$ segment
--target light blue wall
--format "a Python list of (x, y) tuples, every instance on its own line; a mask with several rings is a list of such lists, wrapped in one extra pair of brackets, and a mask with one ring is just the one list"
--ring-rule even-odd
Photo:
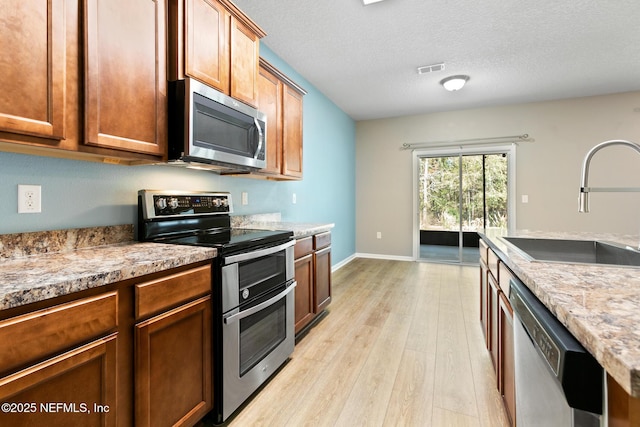
[[(292, 182), (277, 182), (246, 178), (219, 176), (210, 172), (189, 170), (163, 166), (122, 166), (0, 152), (0, 234), (84, 227), (136, 223), (136, 197), (138, 189), (161, 189), (230, 191), (234, 200), (235, 214), (247, 214), (281, 212), (284, 221), (335, 223), (332, 246), (332, 262), (336, 264), (355, 253), (355, 122), (263, 44), (261, 55), (308, 91), (304, 99), (304, 180)], [(42, 214), (17, 214), (17, 184), (42, 185)], [(249, 204), (243, 207), (240, 202), (242, 191), (249, 194)], [(297, 197), (297, 204), (292, 203), (293, 192)]]

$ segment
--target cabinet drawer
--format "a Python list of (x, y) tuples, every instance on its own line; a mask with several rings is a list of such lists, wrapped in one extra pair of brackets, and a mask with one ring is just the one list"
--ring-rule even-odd
[(207, 294), (211, 292), (211, 265), (204, 266), (181, 272), (155, 280), (138, 284), (135, 287), (135, 312), (136, 320), (152, 315)]
[(502, 291), (506, 294), (507, 298), (509, 297), (510, 293), (509, 294), (510, 286), (510, 281), (514, 276), (504, 263), (501, 260), (499, 263), (499, 285)]
[(313, 240), (312, 236), (301, 238), (302, 239), (297, 239), (294, 250), (294, 258), (297, 259), (301, 257), (305, 256), (313, 252)]
[(480, 258), (485, 262), (483, 263), (488, 264), (488, 246), (481, 238), (479, 241), (479, 246)]
[(317, 234), (313, 236), (314, 240), (314, 250), (318, 250), (322, 248), (327, 247), (331, 245), (331, 234), (330, 232), (327, 232), (323, 233)]
[(118, 311), (118, 301), (117, 290), (99, 296), (91, 297), (45, 309), (8, 319), (0, 322), (0, 353), (0, 372), (5, 372), (55, 354), (72, 347), (113, 331), (117, 327)]
[(494, 250), (489, 249), (488, 252), (488, 258), (487, 265), (491, 274), (492, 274), (497, 283), (498, 279), (499, 281), (499, 274), (498, 265), (499, 259), (497, 255), (492, 251)]

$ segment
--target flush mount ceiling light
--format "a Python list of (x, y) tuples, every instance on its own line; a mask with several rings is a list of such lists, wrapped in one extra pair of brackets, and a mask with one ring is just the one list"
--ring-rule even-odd
[(366, 6), (375, 3), (383, 1), (384, 0), (362, 0), (364, 6)]
[(469, 76), (463, 75), (458, 75), (454, 76), (450, 76), (440, 81), (440, 83), (446, 90), (451, 91), (456, 91), (461, 89), (469, 79)]

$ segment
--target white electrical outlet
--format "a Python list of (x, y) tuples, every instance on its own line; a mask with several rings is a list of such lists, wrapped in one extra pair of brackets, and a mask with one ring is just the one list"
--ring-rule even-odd
[(296, 204), (297, 202), (297, 197), (296, 193), (293, 193), (292, 198), (292, 204)]
[(41, 213), (41, 185), (18, 185), (18, 213)]
[(382, 234), (379, 230), (376, 234), (377, 239), (382, 239)]
[(248, 200), (248, 193), (246, 192), (242, 192), (241, 197), (241, 201), (242, 205), (248, 205), (249, 201)]

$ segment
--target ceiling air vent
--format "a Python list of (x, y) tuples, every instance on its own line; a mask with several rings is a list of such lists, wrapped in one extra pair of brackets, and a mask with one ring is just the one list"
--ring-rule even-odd
[(423, 66), (418, 67), (417, 70), (418, 74), (425, 74), (433, 72), (442, 71), (445, 69), (445, 63), (437, 63), (439, 64), (435, 64)]

